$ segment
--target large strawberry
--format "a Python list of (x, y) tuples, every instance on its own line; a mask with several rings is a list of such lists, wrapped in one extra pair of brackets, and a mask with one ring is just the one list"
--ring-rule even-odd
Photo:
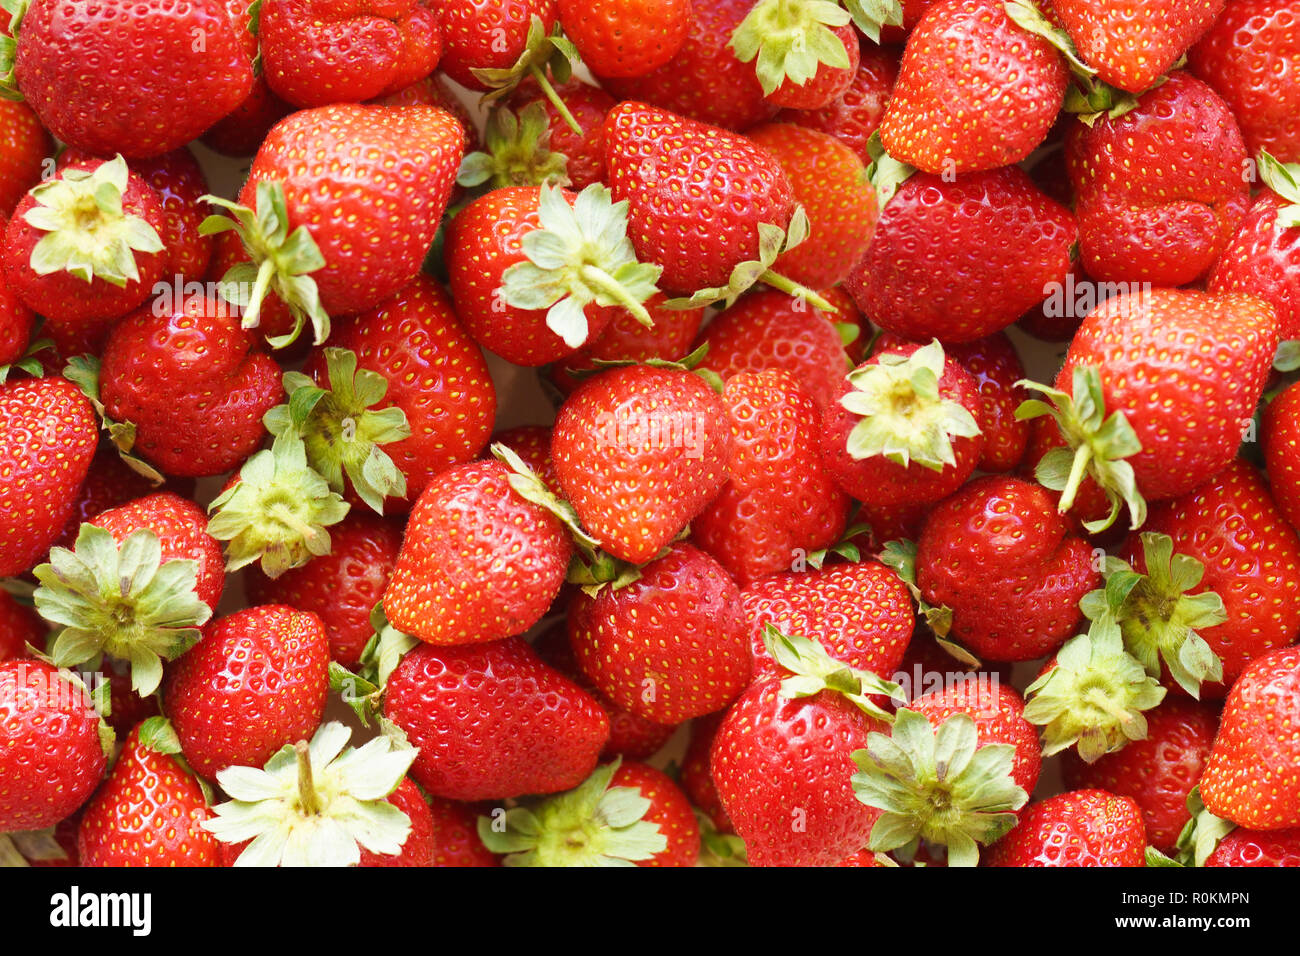
[(659, 0), (650, 4), (629, 0), (557, 0), (560, 22), (590, 71), (604, 77), (641, 77), (663, 66), (675, 56), (685, 42), (695, 17), (692, 0)]
[(1143, 865), (1146, 834), (1139, 806), (1133, 799), (1099, 790), (1080, 790), (1065, 792), (1030, 805), (1022, 812), (1019, 824), (992, 848), (986, 860), (987, 865), (997, 867), (1134, 867)]

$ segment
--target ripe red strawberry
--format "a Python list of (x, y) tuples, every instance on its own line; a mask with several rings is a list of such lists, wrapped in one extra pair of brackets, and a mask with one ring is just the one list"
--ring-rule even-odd
[(852, 149), (865, 165), (872, 161), (867, 142), (879, 126), (898, 73), (898, 55), (888, 48), (879, 48), (863, 45), (859, 65), (849, 86), (837, 100), (818, 110), (784, 110), (776, 116), (778, 122), (793, 123), (830, 134)]
[(730, 45), (742, 62), (755, 61), (756, 73), (768, 101), (780, 107), (803, 109), (819, 109), (828, 105), (843, 93), (852, 82), (859, 62), (858, 38), (849, 12), (835, 4), (785, 0), (760, 0), (731, 35)]
[(822, 443), (827, 467), (835, 481), (854, 498), (875, 505), (890, 506), (940, 500), (953, 492), (968, 479), (983, 454), (983, 438), (975, 417), (982, 410), (976, 383), (958, 362), (946, 356), (937, 340), (928, 345), (903, 344), (875, 354), (845, 378), (838, 400), (826, 407)]
[(1257, 831), (1239, 828), (1234, 830), (1222, 839), (1215, 850), (1202, 865), (1208, 867), (1300, 867), (1300, 828), (1269, 831)]
[(1029, 805), (1022, 813), (1019, 824), (992, 848), (986, 860), (988, 867), (1143, 867), (1146, 835), (1139, 807), (1133, 799), (1099, 790), (1078, 790), (1063, 793)]
[(1025, 159), (1045, 139), (1063, 103), (1069, 75), (1065, 60), (1049, 41), (1017, 24), (1000, 0), (941, 0), (928, 6), (908, 38), (895, 85), (880, 128), (882, 144), (891, 157), (928, 172), (949, 175), (996, 168)]
[(400, 90), (433, 72), (442, 53), (442, 40), (436, 12), (422, 0), (400, 0), (382, 5), (364, 5), (333, 0), (284, 0), (261, 7), (258, 35), (267, 84), (276, 95), (298, 107), (307, 108), (342, 102), (359, 102)]
[(422, 644), (406, 655), (388, 680), (383, 713), (405, 731), (412, 745), (420, 749), (410, 773), (430, 795), (457, 800), (503, 799), (528, 794), (555, 793), (575, 786), (590, 774), (609, 736), (609, 720), (595, 699), (541, 661), (533, 650), (516, 637), (486, 644), (444, 647)]
[[(587, 83), (573, 81), (555, 88), (568, 111), (582, 129), (582, 134), (575, 133), (558, 109), (534, 84), (523, 84), (509, 100), (512, 109), (520, 113), (536, 103), (544, 112), (549, 139), (549, 151), (565, 156), (565, 172), (574, 191), (581, 191), (593, 183), (605, 181), (604, 129), (606, 116), (617, 103), (608, 93)], [(532, 155), (537, 143), (522, 142), (517, 145), (527, 157)]]
[(802, 244), (782, 254), (773, 268), (792, 281), (818, 290), (839, 285), (850, 273), (868, 248), (877, 215), (876, 198), (861, 162), (850, 148), (827, 134), (788, 123), (764, 125), (746, 132), (748, 137), (776, 157), (791, 184), (796, 201), (803, 205), (810, 221), (811, 235)]
[(636, 565), (652, 559), (713, 499), (727, 479), (726, 467), (731, 438), (723, 401), (701, 377), (685, 370), (638, 365), (611, 369), (586, 380), (563, 405), (555, 422), (551, 450), (557, 477), (565, 497), (572, 503), (582, 524), (608, 553)]
[(1052, 0), (1052, 11), (1069, 33), (1082, 59), (1097, 69), (1098, 79), (1131, 93), (1141, 93), (1149, 89), (1208, 29), (1224, 8), (1224, 0), (1197, 0), (1184, 4), (1137, 2), (1133, 0)]
[(483, 643), (521, 634), (535, 624), (551, 605), (563, 584), (573, 547), (561, 520), (511, 487), (509, 467), (496, 461), (467, 463), (447, 469), (430, 482), (412, 510), (400, 552), (383, 598), (388, 619), (397, 629), (435, 645)]
[(1082, 265), (1090, 275), (1102, 281), (1145, 282), (1168, 287), (1190, 283), (1205, 274), (1234, 233), (1250, 202), (1246, 148), (1229, 107), (1205, 84), (1183, 71), (1139, 99), (1137, 107), (1114, 120), (1104, 115), (1090, 127), (1081, 122), (1069, 127), (1066, 144), (1067, 168), (1077, 199)]
[(435, 855), (439, 846), (439, 833), (433, 812), (415, 783), (408, 777), (404, 777), (396, 789), (386, 798), (387, 802), (405, 814), (410, 821), (411, 831), (403, 844), (399, 854), (379, 854), (361, 847), (360, 861), (357, 865), (361, 867), (427, 867), (435, 865)]
[(228, 766), (260, 766), (284, 745), (312, 735), (320, 723), (328, 692), (329, 645), (325, 627), (316, 615), (281, 606), (265, 606), (245, 609), (216, 620), (207, 626), (202, 640), (169, 667), (163, 689), (164, 706), (181, 743), (184, 757), (198, 774), (211, 777)]
[(98, 428), (93, 408), (76, 386), (60, 377), (0, 383), (0, 461), (5, 462), (5, 479), (0, 485), (0, 577), (21, 574), (39, 562), (62, 533), (77, 501), (78, 491), (90, 466), (98, 441)]
[(1044, 194), (1019, 168), (1008, 168), (959, 176), (953, 181), (921, 172), (908, 178), (882, 209), (867, 253), (846, 281), (846, 287), (869, 320), (890, 332), (919, 341), (935, 337), (946, 343), (976, 340), (1005, 328), (1045, 297), (1047, 284), (1064, 280), (1078, 231), (1070, 211)]
[(625, 78), (598, 76), (601, 85), (617, 99), (642, 101), (699, 121), (733, 130), (742, 130), (771, 117), (777, 107), (765, 98), (753, 66), (738, 60), (729, 42), (734, 31), (753, 6), (752, 0), (712, 0), (707, 3), (694, 3), (694, 24), (676, 56), (659, 68), (642, 76)]
[[(31, 0), (17, 29), (16, 85), (57, 140), (97, 156), (150, 157), (182, 147), (237, 107), (248, 96), (253, 80), (252, 63), (221, 0), (192, 0), (180, 6), (158, 0), (107, 0), (101, 3), (68, 5), (58, 0)], [(84, 73), (70, 64), (114, 63), (94, 84), (84, 82)]]
[(107, 510), (121, 506), (161, 490), (171, 491), (183, 498), (194, 499), (194, 482), (182, 480), (170, 482), (161, 489), (154, 486), (149, 478), (130, 467), (111, 445), (101, 445), (94, 457), (80, 490), (76, 504), (58, 544), (64, 547), (72, 547), (81, 525)]
[(167, 474), (191, 477), (218, 475), (239, 466), (266, 438), (261, 419), (283, 395), (278, 363), (258, 347), (255, 333), (245, 330), (226, 303), (204, 296), (186, 296), (181, 302), (168, 303), (160, 299), (153, 306), (137, 310), (114, 327), (103, 350), (98, 386), (105, 413), (113, 422), (134, 425), (134, 442), (125, 446)]
[(1190, 700), (1170, 699), (1146, 713), (1147, 735), (1145, 739), (1130, 742), (1117, 752), (1104, 755), (1092, 764), (1085, 763), (1073, 753), (1066, 753), (1063, 771), (1067, 789), (1098, 789), (1134, 799), (1141, 809), (1148, 838), (1152, 846), (1163, 852), (1172, 852), (1183, 828), (1191, 818), (1187, 805), (1188, 795), (1199, 780), (1218, 725), (1217, 715), (1211, 707)]
[(110, 774), (83, 811), (77, 839), (80, 865), (93, 867), (162, 866), (200, 867), (221, 865), (218, 841), (200, 825), (213, 816), (197, 779), (176, 761), (180, 745), (164, 720), (154, 718), (132, 729)]
[(43, 647), (47, 629), (45, 622), (29, 607), (17, 601), (6, 592), (0, 590), (0, 661), (29, 657), (28, 644), (39, 649)]
[(983, 454), (977, 468), (986, 472), (1006, 472), (1014, 470), (1024, 458), (1029, 439), (1030, 424), (1015, 418), (1015, 410), (1029, 394), (1015, 384), (1025, 377), (1024, 367), (1014, 346), (1003, 332), (972, 342), (949, 346), (946, 352), (962, 365), (975, 381), (982, 399), (981, 412), (977, 417), (984, 440)]
[(722, 709), (740, 693), (751, 675), (745, 625), (737, 585), (717, 562), (690, 544), (673, 544), (666, 555), (645, 566), (639, 579), (623, 587), (607, 586), (593, 597), (578, 592), (569, 608), (569, 636), (578, 665), (601, 692), (621, 708), (658, 723), (675, 724)]
[(439, 68), (459, 84), (472, 90), (483, 91), (490, 88), (475, 76), (474, 70), (510, 68), (525, 51), (532, 18), (540, 18), (544, 31), (550, 34), (558, 15), (556, 0), (438, 0), (435, 9), (441, 27), (444, 46)]
[(481, 867), (500, 866), (499, 858), (484, 846), (477, 833), (477, 815), (472, 806), (432, 796), (428, 801), (433, 822), (433, 853), (431, 867)]
[[(573, 373), (590, 373), (598, 370), (597, 361), (643, 363), (655, 359), (671, 362), (687, 357), (704, 320), (705, 309), (672, 309), (665, 307), (662, 294), (655, 294), (643, 304), (655, 324), (647, 328), (627, 309), (616, 309), (612, 318), (601, 333), (573, 354), (557, 362), (551, 369), (550, 380), (566, 395), (576, 389), (580, 383)], [(697, 368), (708, 368), (707, 362), (701, 362)]]
[(1051, 653), (1073, 635), (1082, 616), (1077, 604), (1081, 598), (1099, 585), (1100, 574), (1087, 541), (1073, 534), (1068, 521), (1056, 513), (1050, 494), (1041, 487), (1016, 478), (991, 476), (976, 480), (934, 508), (927, 517), (916, 551), (917, 583), (927, 603), (953, 609), (950, 636), (980, 657), (1000, 661), (1031, 660)]
[(550, 456), (551, 428), (544, 426), (518, 426), (495, 434), (492, 438), (491, 446), (503, 445), (516, 455), (550, 488), (556, 487), (553, 463)]
[(1233, 0), (1188, 54), (1190, 70), (1213, 87), (1231, 107), (1252, 156), (1266, 150), (1283, 162), (1300, 162), (1300, 90), (1281, 79), (1300, 68), (1300, 43), (1297, 38), (1297, 8), (1293, 0)]
[(1279, 511), (1294, 528), (1300, 529), (1300, 384), (1292, 384), (1266, 406), (1261, 437), (1272, 497)]
[(45, 169), (44, 162), (53, 150), (53, 142), (30, 106), (20, 101), (0, 100), (0, 193), (0, 216), (9, 218), (25, 193), (38, 183)]
[(622, 0), (558, 0), (559, 17), (566, 35), (572, 40), (584, 62), (593, 73), (605, 77), (641, 77), (663, 66), (677, 55), (689, 34), (695, 15), (691, 0), (664, 0), (651, 4)]
[[(21, 361), (27, 351), (36, 322), (36, 315), (9, 289), (2, 270), (0, 270), (0, 379), (7, 378), (15, 363)], [(0, 214), (0, 237), (7, 228), (7, 220)]]
[(38, 830), (55, 825), (81, 806), (99, 783), (106, 765), (106, 747), (101, 732), (102, 722), (92, 705), (87, 688), (71, 675), (37, 659), (0, 661), (0, 770), (6, 785), (0, 789), (0, 832)]
[(691, 737), (681, 763), (680, 784), (694, 806), (706, 816), (720, 834), (733, 834), (734, 830), (721, 805), (710, 771), (710, 756), (715, 734), (726, 712), (718, 712), (692, 721), (690, 731)]

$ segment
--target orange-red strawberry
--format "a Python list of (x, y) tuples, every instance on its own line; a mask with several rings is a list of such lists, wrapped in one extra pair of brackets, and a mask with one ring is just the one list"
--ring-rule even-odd
[(9, 217), (25, 193), (40, 180), (45, 159), (53, 150), (52, 140), (29, 105), (20, 101), (0, 100), (0, 216)]
[(890, 49), (863, 46), (858, 68), (849, 86), (837, 100), (818, 110), (784, 110), (776, 116), (778, 122), (793, 123), (827, 133), (849, 146), (865, 165), (873, 160), (867, 147), (872, 134), (878, 129), (898, 73), (898, 55)]
[(1146, 835), (1139, 806), (1131, 798), (1096, 790), (1078, 790), (1063, 793), (1029, 805), (1022, 813), (1019, 824), (990, 850), (985, 864), (995, 867), (1143, 867)]
[(641, 77), (663, 66), (675, 56), (685, 42), (694, 20), (693, 0), (658, 0), (649, 4), (632, 0), (558, 0), (560, 23), (590, 70), (601, 77)]

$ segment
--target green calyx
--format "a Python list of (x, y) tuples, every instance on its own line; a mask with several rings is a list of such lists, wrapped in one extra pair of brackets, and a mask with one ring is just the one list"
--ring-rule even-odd
[(1077, 366), (1072, 372), (1072, 394), (1028, 380), (1017, 381), (1017, 386), (1039, 391), (1048, 397), (1049, 402), (1032, 399), (1021, 403), (1015, 413), (1016, 419), (1025, 420), (1047, 415), (1054, 419), (1068, 446), (1051, 449), (1036, 467), (1036, 478), (1046, 488), (1060, 492), (1058, 509), (1063, 515), (1071, 508), (1085, 477), (1091, 477), (1107, 496), (1111, 509), (1105, 518), (1084, 523), (1084, 527), (1095, 533), (1109, 528), (1117, 518), (1122, 503), (1129, 509), (1132, 529), (1139, 528), (1146, 521), (1147, 505), (1138, 488), (1132, 466), (1125, 460), (1143, 450), (1139, 440), (1122, 410), (1107, 416), (1100, 373), (1096, 366)]
[(361, 499), (376, 512), (382, 514), (385, 497), (405, 497), (407, 490), (406, 477), (380, 445), (404, 440), (412, 434), (403, 409), (393, 406), (376, 411), (371, 408), (381, 402), (387, 393), (388, 381), (375, 371), (357, 368), (356, 353), (346, 349), (328, 347), (325, 351), (329, 389), (323, 389), (301, 372), (287, 372), (282, 379), (289, 402), (271, 409), (263, 418), (266, 428), (277, 437), (293, 434), (304, 442), (308, 466), (325, 479), (329, 488), (341, 494), (345, 488), (345, 476)]
[(255, 453), (242, 467), (237, 481), (210, 504), (209, 535), (227, 543), (227, 569), (233, 571), (259, 560), (265, 575), (274, 578), (319, 556), (330, 554), (331, 540), (327, 527), (341, 521), (351, 508), (307, 462), (306, 447), (298, 436), (288, 431), (276, 437), (272, 448)]
[(697, 808), (693, 808), (701, 839), (701, 850), (697, 865), (712, 868), (735, 868), (748, 866), (747, 849), (742, 839), (736, 835), (723, 833), (719, 831), (709, 816)]
[(1193, 787), (1188, 796), (1186, 805), (1191, 817), (1180, 833), (1176, 843), (1176, 858), (1178, 863), (1184, 866), (1204, 867), (1206, 861), (1216, 850), (1221, 840), (1236, 828), (1236, 824), (1213, 814), (1205, 807), (1198, 785)]
[(12, 373), (16, 371), (21, 371), (34, 378), (38, 378), (44, 376), (44, 366), (38, 357), (41, 352), (53, 349), (52, 339), (42, 338), (30, 343), (24, 354), (8, 364), (0, 365), (0, 384), (4, 384)]
[(151, 481), (155, 487), (164, 483), (165, 476), (142, 459), (132, 454), (137, 431), (135, 424), (130, 422), (116, 422), (107, 415), (100, 394), (100, 381), (101, 363), (99, 358), (87, 354), (71, 358), (63, 370), (63, 376), (77, 386), (92, 404), (104, 429), (122, 461), (132, 470)]
[(600, 767), (576, 788), (529, 807), (517, 807), (478, 819), (480, 841), (492, 852), (505, 855), (503, 863), (508, 866), (565, 867), (622, 867), (648, 860), (667, 849), (667, 837), (656, 824), (645, 819), (653, 804), (636, 788), (610, 786), (622, 760)]
[(628, 201), (614, 203), (607, 187), (596, 183), (582, 190), (571, 207), (557, 187), (541, 185), (539, 197), (539, 228), (528, 233), (522, 240), (522, 250), (527, 259), (504, 270), (500, 293), (505, 304), (522, 309), (547, 310), (547, 326), (573, 350), (585, 344), (590, 330), (584, 310), (589, 305), (626, 307), (644, 326), (653, 327), (653, 321), (643, 303), (658, 291), (656, 284), (663, 268), (638, 262), (627, 234)]
[(916, 567), (917, 543), (904, 539), (886, 542), (876, 559), (895, 572), (908, 589), (917, 605), (919, 615), (923, 618), (943, 646), (954, 656), (977, 668), (981, 663), (958, 645), (944, 640), (950, 631), (953, 618), (953, 610), (945, 605), (935, 606), (928, 603), (924, 598), (917, 583)]
[(492, 91), (481, 98), (481, 105), (490, 105), (510, 96), (523, 80), (531, 77), (538, 85), (544, 95), (576, 135), (583, 135), (584, 131), (555, 90), (550, 78), (562, 85), (571, 79), (574, 67), (581, 61), (577, 49), (562, 33), (558, 24), (549, 35), (541, 18), (534, 13), (531, 20), (524, 50), (516, 62), (509, 68), (476, 68), (471, 70), (472, 75)]
[(870, 717), (886, 722), (892, 721), (894, 717), (870, 699), (874, 695), (896, 700), (905, 699), (901, 687), (870, 672), (854, 668), (831, 657), (820, 643), (803, 636), (784, 634), (771, 623), (764, 626), (764, 645), (776, 663), (792, 675), (781, 682), (780, 695), (791, 700), (814, 696), (825, 691), (838, 693)]
[(164, 251), (163, 243), (154, 227), (141, 217), (124, 212), (122, 203), (130, 175), (126, 162), (120, 155), (92, 170), (67, 169), (58, 176), (31, 189), (36, 204), (24, 214), (24, 221), (45, 234), (35, 245), (30, 256), (30, 268), (40, 277), (64, 271), (90, 285), (96, 278), (120, 288), (140, 279), (135, 253), (152, 254)]
[(1283, 163), (1264, 149), (1258, 157), (1256, 163), (1259, 176), (1263, 183), (1284, 202), (1278, 211), (1275, 223), (1277, 229), (1283, 230), (1300, 226), (1300, 163)]
[(399, 630), (388, 621), (382, 599), (371, 611), (369, 622), (374, 633), (363, 649), (356, 673), (331, 660), (329, 667), (330, 688), (354, 711), (363, 726), (369, 727), (372, 718), (377, 717), (382, 728), (387, 724), (386, 718), (380, 717), (385, 686), (390, 676), (405, 655), (420, 643), (418, 639)]
[(901, 0), (841, 0), (850, 14), (854, 23), (861, 32), (878, 45), (881, 41), (881, 29), (885, 26), (903, 27), (904, 18)]
[(11, 832), (0, 834), (0, 868), (28, 868), (34, 863), (47, 863), (69, 859), (65, 850), (60, 846), (55, 837), (55, 828), (52, 826), (43, 830)]
[(876, 195), (878, 209), (882, 210), (894, 196), (900, 186), (916, 173), (916, 168), (892, 157), (885, 149), (878, 129), (871, 134), (867, 144), (868, 154), (871, 160), (865, 171), (866, 176)]
[(871, 534), (870, 525), (856, 523), (847, 527), (842, 533), (837, 541), (826, 547), (808, 552), (801, 565), (794, 566), (792, 570), (803, 570), (810, 566), (817, 571), (825, 566), (826, 561), (834, 555), (849, 563), (859, 563), (862, 559), (862, 552), (856, 541), (858, 537)]
[(1055, 665), (1026, 688), (1025, 719), (1043, 728), (1044, 756), (1052, 756), (1074, 745), (1080, 757), (1089, 763), (1147, 736), (1147, 722), (1142, 712), (1158, 705), (1167, 693), (1156, 678), (1148, 675), (1141, 662), (1126, 652), (1118, 628), (1098, 628), (1070, 640), (1059, 650)]
[(384, 799), (398, 787), (417, 754), (414, 748), (396, 746), (389, 736), (380, 735), (359, 748), (345, 747), (352, 732), (341, 723), (324, 723), (311, 741), (285, 746), (261, 769), (234, 766), (216, 774), (219, 785), (233, 799), (214, 808), (215, 816), (201, 825), (221, 841), (234, 844), (252, 841), (236, 860), (234, 866), (352, 866), (359, 863), (361, 848), (375, 854), (398, 855), (411, 832), (410, 817)]
[(49, 651), (54, 664), (67, 668), (93, 660), (102, 653), (130, 663), (133, 690), (142, 697), (154, 693), (162, 678), (162, 661), (175, 659), (199, 640), (201, 627), (211, 617), (211, 608), (197, 596), (197, 562), (187, 559), (163, 562), (159, 537), (150, 529), (141, 529), (129, 534), (119, 546), (110, 532), (91, 524), (82, 524), (73, 549), (52, 548), (49, 562), (38, 566), (33, 572), (40, 584), (34, 595), (36, 609), (47, 621), (62, 626)]
[(1104, 587), (1088, 593), (1080, 600), (1080, 609), (1092, 622), (1091, 631), (1118, 630), (1127, 651), (1142, 664), (1147, 674), (1159, 678), (1163, 661), (1176, 683), (1198, 700), (1202, 681), (1222, 682), (1222, 662), (1197, 631), (1226, 622), (1227, 614), (1221, 597), (1212, 591), (1187, 594), (1199, 586), (1205, 570), (1201, 562), (1191, 556), (1173, 553), (1173, 541), (1168, 535), (1148, 532), (1140, 535), (1148, 573), (1142, 574), (1120, 559), (1108, 555), (1104, 568)]
[(22, 21), (29, 5), (29, 0), (0, 0), (0, 8), (10, 14), (9, 33), (0, 33), (0, 99), (20, 101), (24, 98), (18, 87), (14, 70), (16, 62), (17, 48), (17, 39)]
[(259, 327), (262, 302), (273, 291), (290, 311), (295, 320), (294, 328), (285, 335), (266, 338), (272, 348), (282, 348), (295, 341), (309, 320), (313, 328), (315, 345), (324, 342), (330, 333), (330, 318), (322, 306), (317, 285), (310, 275), (327, 264), (309, 230), (302, 225), (290, 233), (286, 199), (282, 183), (263, 180), (256, 185), (255, 210), (209, 194), (201, 199), (227, 210), (231, 215), (211, 215), (199, 225), (200, 235), (213, 235), (229, 231), (236, 231), (251, 261), (231, 266), (220, 283), (220, 293), (225, 300), (242, 310), (242, 326), (247, 329)]
[(493, 110), (487, 121), (485, 132), (486, 151), (468, 153), (462, 162), (457, 181), (460, 186), (471, 188), (487, 184), (491, 189), (521, 186), (538, 186), (548, 183), (563, 186), (569, 185), (567, 156), (549, 149), (551, 136), (547, 114), (541, 103), (535, 102), (525, 107), (518, 115), (503, 106)]
[(840, 405), (861, 418), (848, 435), (847, 451), (855, 461), (880, 456), (903, 467), (915, 464), (937, 472), (956, 465), (952, 438), (979, 436), (981, 431), (973, 415), (961, 403), (941, 396), (939, 386), (946, 360), (941, 344), (936, 340), (909, 356), (887, 353), (880, 356), (876, 363), (863, 366), (846, 376), (853, 389), (840, 399)]
[(741, 62), (756, 61), (756, 73), (765, 95), (769, 95), (788, 82), (798, 86), (804, 86), (823, 65), (833, 68), (848, 69), (850, 60), (847, 50), (832, 28), (847, 25), (852, 19), (849, 13), (836, 2), (828, 0), (759, 0), (733, 33), (729, 43)]
[(867, 747), (850, 755), (860, 770), (850, 778), (858, 801), (884, 812), (872, 828), (868, 848), (879, 852), (914, 849), (920, 840), (947, 847), (949, 866), (976, 866), (980, 847), (994, 842), (1016, 825), (1016, 812), (1028, 801), (1028, 793), (1013, 780), (1014, 747), (1008, 743), (979, 746), (975, 721), (965, 713), (953, 714), (935, 729), (923, 715), (902, 707), (897, 713), (891, 735), (871, 732)]

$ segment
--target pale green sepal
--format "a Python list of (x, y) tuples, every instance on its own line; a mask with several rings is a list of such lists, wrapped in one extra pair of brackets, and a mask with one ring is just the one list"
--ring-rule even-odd
[(874, 695), (891, 699), (902, 699), (902, 687), (867, 671), (858, 669), (832, 658), (821, 644), (804, 636), (783, 634), (776, 626), (769, 624), (764, 627), (764, 645), (778, 665), (793, 676), (784, 679), (779, 687), (781, 695), (790, 699), (809, 697), (825, 691), (838, 693), (869, 716), (887, 723), (894, 718), (870, 698)]
[(844, 44), (831, 28), (847, 25), (851, 20), (850, 14), (837, 3), (829, 0), (759, 0), (732, 33), (730, 44), (740, 62), (755, 62), (756, 73), (765, 96), (770, 95), (787, 82), (801, 87), (816, 75), (821, 66), (842, 69), (849, 68), (850, 60)]
[(845, 6), (859, 30), (878, 45), (881, 41), (881, 29), (885, 26), (902, 27), (904, 20), (901, 0), (843, 0)]

